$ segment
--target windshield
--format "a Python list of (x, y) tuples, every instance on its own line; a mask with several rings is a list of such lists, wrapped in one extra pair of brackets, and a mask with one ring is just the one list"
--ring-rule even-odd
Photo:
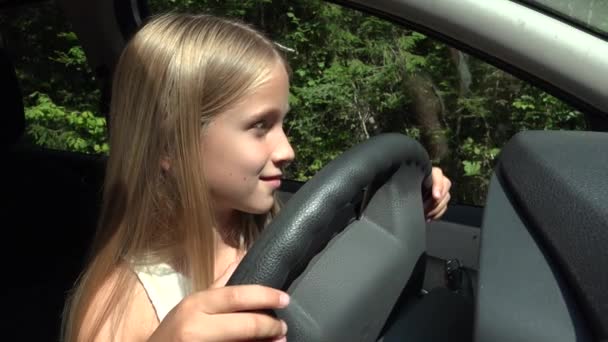
[(567, 19), (572, 22), (585, 27), (604, 36), (608, 36), (608, 0), (523, 0), (526, 2), (549, 11)]

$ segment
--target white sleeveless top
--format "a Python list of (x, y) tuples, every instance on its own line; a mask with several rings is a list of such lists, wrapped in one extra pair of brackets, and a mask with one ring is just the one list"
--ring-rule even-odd
[(164, 263), (149, 265), (133, 265), (133, 270), (139, 279), (145, 290), (149, 299), (154, 307), (159, 322), (161, 322), (168, 313), (186, 296), (190, 293), (190, 282), (188, 278), (182, 274), (176, 271), (169, 265)]

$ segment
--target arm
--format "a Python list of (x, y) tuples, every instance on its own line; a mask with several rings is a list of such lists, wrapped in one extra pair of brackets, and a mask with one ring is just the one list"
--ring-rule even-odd
[[(159, 323), (152, 304), (148, 298), (144, 288), (133, 273), (125, 267), (117, 271), (108, 278), (95, 295), (85, 315), (78, 336), (78, 341), (93, 341), (97, 342), (106, 341), (146, 341), (157, 327)], [(112, 292), (116, 287), (121, 285), (119, 280), (121, 276), (127, 277), (126, 281), (131, 290), (121, 293), (121, 289), (115, 289), (124, 298), (119, 298), (117, 305), (107, 308)], [(110, 311), (107, 318), (97, 323), (102, 313), (106, 308)], [(96, 323), (100, 324), (99, 332), (92, 338)]]

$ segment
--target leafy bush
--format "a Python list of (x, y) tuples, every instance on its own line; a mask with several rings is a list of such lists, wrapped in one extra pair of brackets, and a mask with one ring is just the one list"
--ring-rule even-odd
[(36, 144), (47, 148), (86, 153), (107, 154), (109, 150), (106, 132), (106, 119), (95, 115), (90, 111), (71, 111), (54, 103), (47, 94), (35, 92), (28, 96), (35, 101), (34, 105), (26, 107), (25, 112), (27, 127), (27, 133)]
[(0, 18), (0, 24), (9, 28), (8, 44), (10, 49), (16, 51), (15, 58), (17, 73), (24, 96), (25, 115), (27, 124), (26, 139), (43, 147), (85, 153), (108, 153), (106, 119), (100, 112), (100, 90), (92, 71), (87, 63), (86, 56), (75, 34), (52, 2), (48, 2), (25, 7), (14, 8), (15, 12)]
[[(245, 0), (241, 1), (191, 0), (148, 0), (153, 13), (174, 10), (209, 13), (242, 19), (265, 31), (285, 53), (293, 70), (291, 93), (291, 111), (285, 124), (287, 133), (296, 151), (297, 159), (286, 172), (292, 179), (307, 180), (339, 153), (372, 135), (387, 131), (406, 134), (422, 142), (433, 160), (454, 181), (453, 194), (456, 202), (482, 205), (495, 160), (502, 146), (518, 131), (530, 129), (585, 129), (584, 116), (555, 98), (491, 66), (416, 32), (375, 17), (317, 0)], [(25, 95), (28, 135), (35, 143), (48, 147), (88, 153), (108, 153), (105, 120), (99, 110), (100, 96), (99, 87), (75, 35), (51, 2), (25, 9), (20, 14), (0, 18), (0, 23), (17, 33), (12, 41), (19, 51), (18, 72)]]

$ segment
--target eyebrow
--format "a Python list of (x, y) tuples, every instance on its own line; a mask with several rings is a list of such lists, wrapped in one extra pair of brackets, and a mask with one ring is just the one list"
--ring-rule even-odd
[(291, 107), (288, 103), (285, 113), (283, 114), (282, 111), (275, 107), (267, 108), (252, 115), (252, 119), (257, 120), (271, 114), (275, 114), (285, 115), (291, 111)]

